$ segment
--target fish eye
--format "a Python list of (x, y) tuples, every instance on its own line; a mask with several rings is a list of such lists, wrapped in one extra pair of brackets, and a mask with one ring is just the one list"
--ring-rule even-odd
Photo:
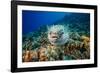
[(60, 33), (63, 34), (64, 34), (64, 32)]
[(61, 33), (58, 34), (60, 35), (65, 34), (63, 33), (65, 32), (61, 32)]

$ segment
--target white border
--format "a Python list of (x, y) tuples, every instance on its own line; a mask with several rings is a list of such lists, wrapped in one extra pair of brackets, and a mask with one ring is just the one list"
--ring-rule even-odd
[[(18, 19), (18, 25), (17, 23), (18, 27), (18, 37), (17, 35), (18, 39), (18, 42), (17, 47), (18, 45), (17, 52), (17, 57), (18, 63), (17, 64), (18, 68), (33, 67), (37, 67), (50, 66), (54, 66), (65, 65), (69, 65), (84, 64), (93, 64), (94, 62), (94, 10), (90, 9), (84, 9), (70, 8), (62, 8), (52, 7), (48, 7), (40, 6), (42, 7), (38, 6), (27, 6), (19, 5), (18, 8), (17, 12), (18, 16), (17, 19), (18, 17), (17, 21)], [(22, 63), (22, 10), (31, 10), (35, 11), (33, 10), (37, 11), (35, 10), (40, 11), (50, 11), (65, 12), (71, 12), (86, 13), (90, 13), (90, 37), (91, 35), (90, 40), (90, 59), (88, 60), (72, 60), (68, 61), (70, 60), (66, 61), (55, 61), (51, 62), (53, 61), (45, 62), (34, 62)]]

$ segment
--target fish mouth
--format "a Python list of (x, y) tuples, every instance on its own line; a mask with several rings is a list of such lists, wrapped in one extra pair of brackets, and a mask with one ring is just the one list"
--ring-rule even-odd
[(58, 38), (59, 40), (58, 36), (52, 36), (51, 38), (56, 41)]
[(56, 36), (52, 36), (52, 38), (59, 38)]

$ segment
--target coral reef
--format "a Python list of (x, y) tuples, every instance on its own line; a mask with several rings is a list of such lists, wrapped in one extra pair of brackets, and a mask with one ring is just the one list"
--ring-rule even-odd
[[(73, 60), (86, 59), (90, 59), (90, 38), (89, 34), (87, 34), (83, 33), (87, 31), (85, 31), (80, 33), (81, 32), (72, 31), (64, 32), (66, 31), (62, 28), (66, 28), (61, 26), (63, 25), (58, 25), (61, 27), (59, 28), (58, 29), (56, 24), (56, 30), (54, 25), (52, 29), (50, 27), (48, 31), (47, 30), (45, 26), (40, 28), (40, 30), (36, 32), (32, 32), (26, 35), (23, 35), (22, 50), (23, 53), (22, 54), (23, 58), (22, 56), (22, 61), (25, 62), (30, 62), (45, 61), (49, 61), (64, 60)], [(52, 37), (54, 38), (49, 38)], [(60, 43), (58, 44), (59, 41)], [(43, 31), (42, 29), (43, 27)], [(50, 35), (52, 36), (49, 36)], [(60, 38), (60, 41), (59, 40)]]

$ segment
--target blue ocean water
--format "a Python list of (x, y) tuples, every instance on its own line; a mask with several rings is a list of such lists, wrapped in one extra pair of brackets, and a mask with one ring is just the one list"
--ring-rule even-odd
[(66, 13), (60, 12), (61, 13), (57, 12), (51, 12), (37, 11), (23, 11), (23, 33), (25, 34), (32, 31), (36, 30), (40, 27), (38, 26), (45, 25), (49, 25), (55, 23), (55, 22), (61, 20), (59, 19), (65, 18), (63, 17), (67, 14)]
[[(85, 13), (78, 13), (64, 12), (52, 12), (48, 11), (50, 12), (46, 11), (37, 11), (23, 10), (22, 13), (22, 27), (23, 35), (28, 33), (31, 32), (37, 31), (40, 26), (48, 25), (52, 25), (56, 23), (59, 24), (57, 23), (62, 23), (62, 22), (67, 24), (68, 23), (75, 25), (73, 24), (76, 23), (80, 23), (81, 20), (81, 23), (84, 22), (82, 23), (87, 22), (91, 21), (89, 20), (90, 16), (88, 13), (83, 14)], [(88, 24), (89, 26), (89, 23)]]

